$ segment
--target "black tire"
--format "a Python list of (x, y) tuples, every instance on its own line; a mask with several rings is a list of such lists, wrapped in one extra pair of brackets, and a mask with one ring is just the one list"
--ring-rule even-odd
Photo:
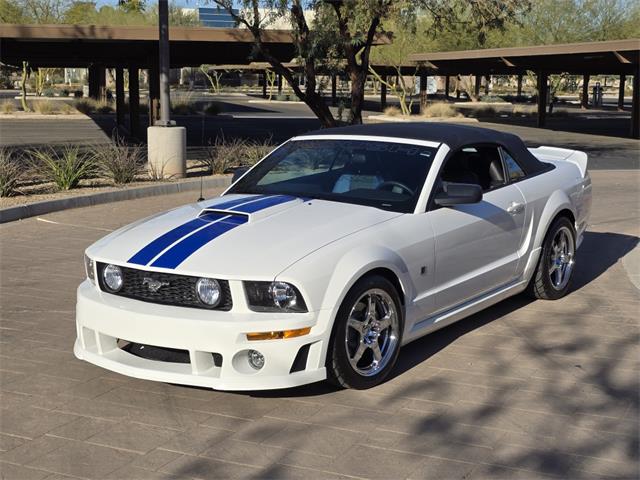
[[(560, 216), (555, 219), (548, 231), (543, 242), (541, 254), (533, 276), (527, 288), (526, 293), (533, 298), (548, 300), (555, 300), (564, 297), (568, 292), (570, 288), (575, 258), (575, 241), (576, 235), (574, 227), (571, 221), (566, 216)], [(556, 239), (560, 232), (569, 232), (568, 238), (571, 245), (567, 247), (571, 250), (570, 267), (568, 274), (568, 279), (559, 286), (554, 284), (551, 277), (550, 269), (553, 264), (554, 252), (554, 239)]]
[[(334, 323), (328, 349), (326, 363), (328, 380), (332, 383), (343, 388), (366, 389), (373, 387), (381, 383), (388, 375), (393, 368), (397, 360), (402, 339), (402, 332), (404, 324), (404, 313), (398, 292), (392, 283), (384, 277), (377, 275), (370, 275), (359, 280), (349, 291), (341, 304)], [(388, 297), (377, 296), (382, 303), (391, 300), (397, 316), (397, 322), (388, 331), (389, 338), (395, 338), (394, 344), (389, 343), (389, 350), (384, 350), (385, 340), (383, 332), (374, 341), (378, 346), (378, 352), (389, 352), (382, 357), (385, 361), (383, 367), (367, 376), (360, 373), (352, 366), (348, 350), (348, 339), (351, 331), (346, 327), (353, 307), (364, 303), (357, 303), (371, 292), (381, 291), (386, 293)], [(362, 343), (366, 334), (358, 333)], [(376, 304), (377, 312), (381, 311), (381, 304)], [(366, 358), (363, 354), (362, 361), (366, 362)], [(374, 353), (371, 349), (372, 361)], [(367, 325), (366, 320), (362, 325)], [(382, 349), (379, 342), (383, 344)]]

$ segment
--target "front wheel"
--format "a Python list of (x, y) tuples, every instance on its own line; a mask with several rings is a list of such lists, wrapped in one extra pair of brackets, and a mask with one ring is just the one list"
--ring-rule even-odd
[(527, 290), (530, 296), (541, 299), (554, 300), (565, 296), (569, 289), (575, 263), (575, 254), (576, 250), (575, 231), (571, 221), (565, 217), (559, 217), (554, 221), (545, 238), (536, 270)]
[(332, 333), (327, 356), (327, 367), (329, 380), (338, 385), (346, 388), (363, 389), (370, 388), (382, 382), (392, 369), (397, 359), (401, 343), (403, 319), (399, 295), (392, 283), (384, 277), (371, 275), (357, 282), (347, 294), (338, 312)]

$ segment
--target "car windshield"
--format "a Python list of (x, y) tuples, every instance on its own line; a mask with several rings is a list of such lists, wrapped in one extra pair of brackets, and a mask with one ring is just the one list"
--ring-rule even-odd
[(378, 141), (346, 140), (298, 140), (289, 142), (276, 150), (236, 183), (228, 193), (284, 194), (372, 206), (387, 210), (408, 213), (413, 212), (426, 177), (436, 152), (436, 148), (418, 145)]

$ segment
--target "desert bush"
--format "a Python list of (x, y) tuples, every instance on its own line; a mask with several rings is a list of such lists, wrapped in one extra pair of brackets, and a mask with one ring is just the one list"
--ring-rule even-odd
[(31, 109), (37, 113), (44, 115), (51, 115), (57, 113), (57, 105), (53, 101), (44, 99), (36, 100), (31, 103)]
[(430, 103), (421, 114), (421, 116), (428, 118), (442, 117), (443, 118), (450, 118), (460, 116), (456, 109), (447, 103), (443, 102)]
[(86, 115), (90, 114), (94, 112), (96, 106), (94, 101), (90, 99), (81, 99), (75, 101), (73, 105), (77, 111)]
[(95, 112), (101, 114), (107, 114), (112, 113), (114, 112), (114, 108), (113, 104), (107, 101), (103, 101), (99, 102), (94, 102), (95, 108)]
[(216, 174), (226, 173), (234, 166), (238, 166), (253, 165), (274, 148), (270, 138), (263, 141), (255, 141), (236, 138), (229, 140), (225, 139), (222, 134), (215, 139), (214, 143), (207, 148), (207, 155), (202, 161), (203, 166), (207, 168), (211, 173)]
[(215, 102), (211, 102), (206, 105), (203, 111), (207, 115), (218, 115), (221, 111), (221, 107), (219, 103)]
[(570, 114), (569, 110), (565, 109), (553, 109), (551, 115), (555, 117), (560, 117), (565, 118), (570, 116)]
[(0, 197), (6, 197), (14, 195), (17, 191), (18, 184), (22, 175), (22, 171), (14, 154), (9, 150), (5, 148), (0, 148)]
[(193, 95), (189, 93), (179, 93), (177, 91), (171, 99), (171, 110), (173, 114), (180, 115), (189, 115), (193, 114), (197, 112), (196, 105), (194, 101)]
[(10, 114), (15, 112), (16, 110), (16, 106), (13, 101), (9, 100), (5, 100), (7, 101), (3, 101), (0, 105), (0, 111), (4, 114)]
[(144, 167), (145, 158), (144, 149), (138, 145), (128, 146), (123, 139), (116, 137), (112, 143), (105, 145), (94, 146), (92, 149), (93, 160), (97, 168), (101, 174), (113, 180), (114, 183), (119, 185), (130, 183), (141, 173)]
[(55, 90), (52, 88), (47, 88), (43, 90), (42, 95), (45, 97), (54, 97), (55, 95)]
[(522, 115), (526, 116), (533, 115), (537, 111), (537, 107), (533, 105), (526, 105), (518, 104), (513, 106), (512, 113), (515, 115)]
[(45, 180), (53, 182), (59, 190), (67, 190), (76, 188), (81, 180), (90, 176), (95, 172), (95, 165), (89, 152), (83, 151), (76, 145), (66, 145), (61, 148), (57, 149), (50, 147), (39, 149), (34, 149), (28, 151), (30, 165), (34, 172), (43, 176)]
[(473, 109), (474, 116), (479, 117), (486, 117), (495, 116), (497, 112), (495, 108), (491, 106), (487, 105), (488, 106), (483, 106), (476, 108)]
[(394, 106), (390, 106), (385, 108), (383, 112), (385, 114), (383, 115), (394, 117), (402, 115), (401, 111), (398, 107)]
[(289, 101), (289, 96), (286, 94), (281, 93), (281, 94), (276, 95), (275, 100), (280, 101)]
[(78, 90), (74, 90), (73, 94), (74, 98), (82, 98), (84, 94), (83, 95), (83, 90), (79, 89)]
[(67, 88), (62, 88), (60, 91), (60, 96), (63, 97), (69, 97), (70, 95), (70, 90)]
[(498, 96), (494, 95), (482, 95), (479, 100), (482, 102), (487, 103), (504, 103), (505, 101), (504, 99)]
[(61, 102), (61, 106), (60, 104), (59, 107), (58, 112), (62, 114), (67, 115), (77, 113), (77, 111), (73, 106), (68, 103), (64, 102)]

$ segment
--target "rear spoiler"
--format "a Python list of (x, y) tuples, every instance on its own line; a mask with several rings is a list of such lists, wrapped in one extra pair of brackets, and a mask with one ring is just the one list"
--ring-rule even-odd
[(528, 149), (535, 157), (542, 161), (566, 161), (575, 164), (580, 171), (582, 177), (585, 177), (587, 171), (588, 159), (588, 155), (584, 152), (576, 150), (545, 146), (540, 146), (540, 147)]

